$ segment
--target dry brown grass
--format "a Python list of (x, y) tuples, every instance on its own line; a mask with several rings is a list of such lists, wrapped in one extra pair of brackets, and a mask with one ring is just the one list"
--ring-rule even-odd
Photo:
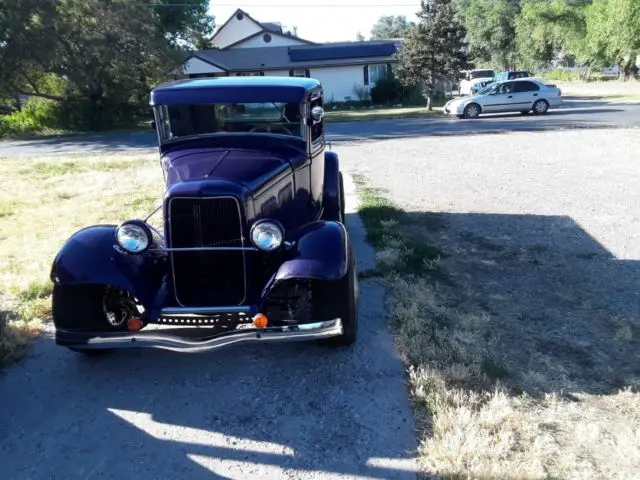
[[(455, 242), (452, 232), (441, 232), (439, 226), (419, 224), (391, 205), (378, 193), (361, 184), (361, 213), (371, 241), (377, 248), (378, 267), (388, 287), (388, 304), (399, 348), (408, 367), (413, 402), (420, 431), (420, 457), (422, 469), (429, 478), (460, 479), (640, 479), (640, 385), (615, 388), (609, 386), (607, 373), (617, 367), (612, 358), (601, 359), (604, 348), (629, 348), (633, 359), (638, 319), (625, 317), (607, 318), (601, 326), (606, 338), (581, 350), (569, 328), (559, 340), (535, 329), (534, 311), (518, 321), (509, 311), (497, 312), (486, 307), (487, 303), (510, 301), (501, 291), (489, 299), (468, 276), (474, 273), (475, 263), (489, 269), (510, 262), (518, 268), (534, 265), (547, 250), (540, 248), (527, 252), (508, 252), (476, 237)], [(415, 247), (422, 231), (422, 242), (434, 244), (443, 251), (443, 260), (430, 258), (416, 270), (417, 256), (402, 253)], [(566, 351), (559, 358), (537, 351), (535, 358), (517, 353), (531, 341), (546, 343)], [(557, 387), (568, 378), (581, 381), (570, 393)], [(558, 298), (559, 305), (575, 300)]]
[(128, 218), (145, 216), (158, 206), (163, 192), (162, 174), (157, 162), (157, 155), (120, 155), (0, 159), (0, 364), (19, 358), (38, 333), (43, 322), (49, 321), (51, 285), (48, 276), (54, 256), (66, 239), (76, 231), (88, 225), (102, 223), (117, 223)]

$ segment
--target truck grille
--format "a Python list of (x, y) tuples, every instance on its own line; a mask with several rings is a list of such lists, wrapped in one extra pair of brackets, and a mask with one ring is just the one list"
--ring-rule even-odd
[[(175, 297), (182, 306), (220, 306), (241, 304), (245, 299), (246, 292), (245, 263), (245, 251), (209, 251), (196, 250), (187, 252), (171, 252), (171, 256)], [(168, 243), (171, 248), (218, 247), (224, 246), (239, 247), (243, 246), (240, 206), (236, 199), (229, 197), (199, 198), (177, 198), (170, 199), (168, 216), (169, 226), (169, 236)]]

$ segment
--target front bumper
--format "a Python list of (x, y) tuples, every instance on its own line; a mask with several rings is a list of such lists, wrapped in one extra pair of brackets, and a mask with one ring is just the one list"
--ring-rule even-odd
[(445, 115), (460, 115), (464, 112), (464, 107), (456, 104), (452, 105), (446, 105), (444, 106), (443, 111)]
[[(334, 319), (328, 321), (278, 327), (270, 327), (262, 329), (250, 328), (242, 328), (222, 333), (206, 334), (212, 330), (192, 327), (192, 335), (181, 335), (171, 332), (185, 329), (155, 329), (133, 333), (121, 332), (110, 333), (82, 332), (57, 330), (55, 334), (56, 344), (67, 347), (84, 350), (101, 349), (142, 348), (157, 348), (181, 352), (196, 353), (219, 349), (229, 346), (257, 342), (279, 342), (320, 340), (341, 335), (343, 331), (342, 319)], [(193, 336), (199, 329), (204, 333)]]

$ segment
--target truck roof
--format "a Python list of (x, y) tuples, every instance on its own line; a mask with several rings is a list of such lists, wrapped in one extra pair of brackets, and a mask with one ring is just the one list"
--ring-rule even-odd
[(303, 102), (308, 91), (317, 89), (321, 86), (319, 81), (311, 78), (269, 76), (252, 76), (250, 77), (214, 77), (178, 80), (162, 84), (153, 89), (150, 96), (150, 105), (194, 104), (198, 103), (271, 102), (286, 102), (290, 103)]

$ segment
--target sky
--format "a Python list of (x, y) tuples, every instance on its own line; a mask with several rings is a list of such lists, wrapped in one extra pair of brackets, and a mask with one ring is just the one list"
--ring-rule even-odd
[(216, 25), (221, 26), (239, 7), (259, 22), (279, 22), (288, 28), (297, 27), (298, 36), (315, 42), (348, 41), (356, 40), (358, 32), (369, 38), (371, 28), (381, 15), (405, 15), (409, 21), (416, 21), (415, 13), (420, 9), (420, 0), (235, 0), (210, 0), (209, 12), (216, 17)]

